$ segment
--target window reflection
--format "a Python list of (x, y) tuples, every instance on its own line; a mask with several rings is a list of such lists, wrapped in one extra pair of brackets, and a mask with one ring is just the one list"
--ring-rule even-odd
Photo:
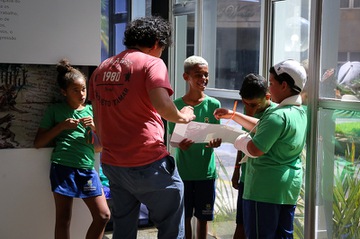
[(232, 1), (217, 1), (217, 21), (216, 46), (217, 50), (216, 75), (215, 88), (238, 90), (241, 86), (243, 78), (250, 72), (257, 73), (259, 72), (259, 53), (260, 31), (260, 2)]
[(289, 58), (294, 59), (302, 63), (307, 62), (309, 57), (308, 55), (309, 51), (309, 31), (310, 27), (309, 16), (309, 1), (301, 1), (292, 0), (288, 1), (275, 1), (273, 4), (273, 28), (271, 33), (272, 37), (272, 60), (271, 65)]
[(359, 1), (355, 0), (340, 1), (340, 8), (332, 9), (332, 15), (339, 15), (339, 21), (331, 25), (332, 31), (329, 31), (329, 34), (334, 34), (328, 38), (338, 47), (330, 49), (330, 48), (325, 49), (325, 52), (336, 52), (337, 57), (331, 61), (329, 61), (328, 65), (333, 64), (335, 65), (323, 70), (327, 73), (330, 69), (334, 69), (334, 74), (325, 81), (322, 79), (320, 86), (320, 97), (333, 98), (344, 101), (360, 101), (360, 47), (357, 40), (359, 35), (358, 31), (355, 31), (353, 26), (359, 24), (360, 20), (360, 16), (358, 6)]
[(359, 101), (360, 97), (360, 62), (356, 61), (352, 61), (352, 62), (349, 61), (342, 65), (341, 65), (338, 71), (337, 78), (336, 94), (336, 98), (340, 99), (344, 101)]
[(102, 0), (101, 3), (101, 60), (105, 60), (108, 56), (109, 58), (109, 4), (108, 0)]
[(360, 160), (360, 111), (346, 110), (334, 110), (320, 109), (319, 114), (319, 137), (318, 160), (319, 175), (318, 179), (317, 188), (319, 193), (317, 206), (319, 214), (318, 223), (318, 236), (322, 233), (329, 238), (360, 238), (357, 230), (360, 220), (360, 216), (357, 211), (359, 207), (352, 202), (359, 202), (360, 198), (359, 189), (360, 191), (360, 173)]

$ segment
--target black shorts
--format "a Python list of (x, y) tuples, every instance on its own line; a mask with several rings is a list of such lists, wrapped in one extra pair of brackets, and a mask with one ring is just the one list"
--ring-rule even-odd
[(209, 179), (211, 180), (191, 181), (184, 181), (184, 190), (185, 218), (191, 218), (193, 215), (200, 220), (207, 221), (212, 221), (214, 217), (215, 190), (215, 179)]
[(244, 188), (244, 183), (240, 181), (238, 187), (238, 194), (237, 203), (236, 220), (236, 224), (243, 224), (243, 199), (242, 199)]

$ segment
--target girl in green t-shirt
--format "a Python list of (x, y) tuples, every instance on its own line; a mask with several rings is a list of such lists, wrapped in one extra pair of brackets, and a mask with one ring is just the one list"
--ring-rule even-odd
[(110, 212), (104, 195), (99, 177), (94, 168), (94, 151), (101, 152), (101, 146), (96, 136), (91, 105), (85, 105), (86, 95), (86, 79), (84, 74), (71, 66), (68, 61), (64, 59), (57, 66), (58, 75), (57, 79), (61, 92), (65, 96), (66, 102), (52, 105), (45, 112), (34, 141), (34, 146), (37, 148), (46, 147), (50, 145), (54, 147), (51, 158), (50, 180), (56, 209), (55, 238), (70, 238), (70, 225), (72, 210), (73, 198), (82, 198), (89, 209), (93, 219), (85, 238), (102, 239), (106, 224), (110, 218)]

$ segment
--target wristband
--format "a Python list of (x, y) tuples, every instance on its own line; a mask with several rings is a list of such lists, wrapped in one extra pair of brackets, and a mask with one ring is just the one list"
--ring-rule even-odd
[(240, 165), (235, 165), (234, 168), (236, 169), (240, 168)]

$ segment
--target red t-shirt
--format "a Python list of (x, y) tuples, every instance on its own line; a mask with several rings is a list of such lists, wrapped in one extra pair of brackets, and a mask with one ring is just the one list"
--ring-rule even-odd
[(162, 59), (154, 57), (134, 49), (130, 49), (104, 61), (93, 73), (89, 82), (89, 98), (95, 106), (96, 114), (97, 127), (103, 148), (101, 159), (103, 163), (111, 165), (127, 167), (142, 166), (153, 162), (169, 154), (164, 143), (164, 125), (161, 117), (151, 103), (148, 92), (152, 89), (161, 87), (167, 89), (170, 95), (174, 93), (170, 85), (167, 68)]

